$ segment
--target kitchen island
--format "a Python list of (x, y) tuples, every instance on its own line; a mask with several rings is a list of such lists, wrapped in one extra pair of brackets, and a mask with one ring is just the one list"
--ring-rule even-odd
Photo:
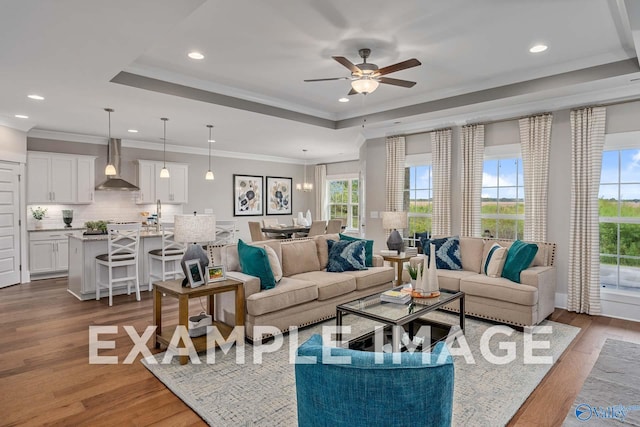
[[(69, 233), (69, 258), (68, 281), (68, 291), (81, 300), (95, 299), (96, 283), (96, 256), (108, 253), (107, 235), (74, 235)], [(141, 231), (138, 258), (140, 291), (148, 290), (149, 264), (148, 251), (162, 248), (162, 233), (155, 231)], [(113, 289), (114, 295), (126, 293), (126, 286)], [(107, 274), (104, 268), (102, 273)], [(132, 269), (134, 267), (126, 267)]]

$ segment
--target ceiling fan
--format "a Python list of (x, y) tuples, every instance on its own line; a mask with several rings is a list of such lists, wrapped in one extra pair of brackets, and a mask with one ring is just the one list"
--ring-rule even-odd
[(384, 75), (421, 65), (421, 62), (414, 58), (381, 68), (372, 63), (367, 63), (367, 59), (372, 51), (367, 48), (363, 48), (358, 51), (363, 63), (355, 65), (345, 57), (339, 56), (332, 56), (332, 58), (347, 68), (351, 71), (351, 77), (344, 77), (303, 80), (306, 82), (311, 82), (335, 80), (351, 80), (352, 89), (347, 95), (353, 95), (359, 93), (366, 94), (371, 93), (376, 90), (380, 83), (388, 84), (398, 86), (409, 88), (414, 86), (416, 82), (385, 77)]

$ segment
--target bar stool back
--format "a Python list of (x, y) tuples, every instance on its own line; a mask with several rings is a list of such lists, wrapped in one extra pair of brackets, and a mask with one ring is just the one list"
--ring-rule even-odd
[(162, 231), (162, 248), (151, 250), (148, 252), (149, 266), (148, 290), (151, 291), (154, 280), (164, 281), (170, 279), (184, 278), (184, 275), (180, 263), (185, 251), (185, 245), (181, 243), (175, 242), (174, 235), (174, 223), (161, 223)]

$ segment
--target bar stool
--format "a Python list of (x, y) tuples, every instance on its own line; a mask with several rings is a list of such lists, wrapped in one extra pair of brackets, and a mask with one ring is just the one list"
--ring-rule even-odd
[(154, 279), (162, 281), (169, 279), (175, 279), (184, 277), (180, 262), (183, 256), (185, 248), (184, 244), (176, 242), (174, 238), (174, 223), (162, 223), (162, 244), (161, 248), (148, 251), (149, 266), (148, 289), (151, 292)]
[[(140, 302), (140, 290), (138, 274), (138, 250), (140, 238), (140, 223), (133, 224), (108, 224), (108, 253), (96, 256), (96, 300), (100, 300), (100, 289), (106, 287), (109, 292), (109, 306), (112, 306), (114, 284), (118, 284), (123, 282), (127, 282), (127, 294), (130, 295), (131, 291), (131, 282), (135, 282), (136, 298)], [(101, 282), (101, 267), (106, 267), (108, 275), (108, 282)], [(114, 273), (114, 269), (124, 270), (124, 277), (115, 277)], [(134, 267), (134, 275), (129, 275), (129, 267)]]
[(235, 235), (236, 230), (237, 226), (237, 221), (233, 220), (216, 220), (216, 240), (210, 244), (217, 245), (228, 244), (232, 244), (237, 242)]

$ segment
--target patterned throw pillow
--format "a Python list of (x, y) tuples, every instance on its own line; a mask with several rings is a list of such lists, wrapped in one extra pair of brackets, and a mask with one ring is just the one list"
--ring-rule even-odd
[(372, 240), (361, 239), (346, 235), (339, 233), (340, 240), (348, 241), (352, 241), (363, 240), (366, 242), (365, 247), (365, 255), (366, 267), (373, 267), (373, 251), (374, 241)]
[(503, 247), (495, 242), (490, 248), (486, 256), (482, 262), (482, 273), (490, 277), (501, 277), (504, 265), (506, 260), (507, 254), (507, 248)]
[(326, 272), (339, 272), (361, 270), (367, 270), (366, 263), (365, 249), (366, 241), (363, 240), (353, 241), (340, 240), (342, 241), (327, 240), (329, 252), (329, 257)]
[(427, 240), (423, 249), (428, 258), (430, 257), (430, 244), (434, 244), (436, 253), (436, 265), (437, 269), (456, 270), (462, 270), (459, 239), (460, 238), (457, 236)]

